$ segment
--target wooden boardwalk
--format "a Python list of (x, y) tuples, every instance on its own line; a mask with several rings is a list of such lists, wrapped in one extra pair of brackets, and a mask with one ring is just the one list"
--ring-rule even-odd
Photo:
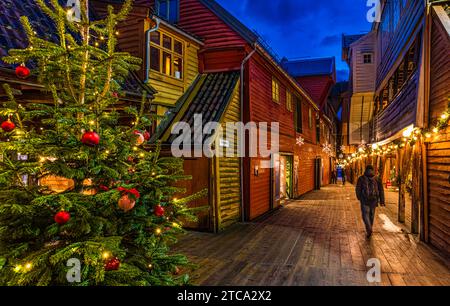
[[(287, 285), (299, 286), (308, 285), (398, 285), (403, 286), (428, 285), (450, 285), (450, 261), (435, 255), (429, 247), (419, 242), (416, 237), (408, 234), (388, 209), (378, 209), (373, 239), (366, 240), (358, 203), (355, 199), (353, 185), (327, 187), (320, 191), (311, 193), (279, 210), (262, 220), (253, 223), (239, 224), (220, 234), (190, 233), (175, 246), (174, 251), (186, 254), (197, 267), (190, 272), (193, 283), (200, 285), (241, 285), (245, 286), (266, 285), (282, 286)], [(382, 282), (378, 284), (371, 284), (366, 280), (367, 269), (366, 264), (369, 258), (379, 258), (382, 266)]]

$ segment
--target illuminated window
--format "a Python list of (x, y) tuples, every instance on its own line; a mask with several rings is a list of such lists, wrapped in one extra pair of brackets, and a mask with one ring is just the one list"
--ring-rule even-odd
[(171, 54), (167, 52), (163, 52), (163, 73), (170, 76), (172, 75), (172, 58)]
[(274, 102), (279, 103), (280, 103), (280, 99), (279, 82), (274, 78), (272, 78), (272, 98)]
[(150, 68), (155, 71), (179, 79), (183, 79), (184, 76), (183, 71), (183, 56), (184, 48), (183, 43), (177, 40), (173, 37), (167, 34), (156, 31), (151, 33), (150, 42)]
[(310, 108), (309, 107), (308, 118), (309, 129), (312, 129), (313, 126), (312, 109)]
[(288, 111), (293, 112), (293, 99), (292, 94), (288, 88), (286, 91), (286, 107)]

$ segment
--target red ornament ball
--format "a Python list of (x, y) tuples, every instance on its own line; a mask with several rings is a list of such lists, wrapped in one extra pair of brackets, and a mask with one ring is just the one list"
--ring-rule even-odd
[(110, 190), (108, 186), (102, 185), (99, 186), (99, 187), (101, 190), (106, 192)]
[(158, 217), (163, 217), (165, 212), (164, 208), (160, 205), (157, 205), (154, 210), (154, 214)]
[(59, 225), (63, 225), (67, 223), (70, 219), (71, 217), (69, 213), (65, 211), (60, 211), (62, 212), (58, 212), (54, 217), (55, 222), (59, 224)]
[(19, 65), (21, 66), (16, 67), (15, 74), (16, 72), (16, 76), (22, 79), (24, 79), (28, 78), (30, 74), (30, 70), (26, 67), (23, 65)]
[(81, 140), (83, 144), (90, 146), (96, 146), (99, 144), (100, 140), (100, 136), (95, 132), (91, 131), (92, 132), (85, 132), (83, 135)]
[(1, 129), (5, 131), (6, 132), (10, 132), (14, 130), (15, 129), (15, 125), (9, 118), (8, 120), (3, 122), (1, 125)]
[(136, 204), (136, 200), (132, 199), (129, 195), (130, 194), (125, 194), (119, 199), (118, 204), (119, 208), (126, 212), (128, 212), (132, 210), (135, 206)]
[(136, 145), (138, 146), (142, 145), (145, 141), (145, 137), (144, 136), (141, 132), (136, 130), (135, 132), (134, 130), (134, 135), (136, 135)]
[(105, 263), (104, 268), (107, 271), (114, 271), (119, 270), (120, 266), (120, 261), (117, 257), (113, 257), (115, 258), (112, 258)]
[(149, 132), (147, 131), (146, 130), (143, 134), (145, 140), (148, 141), (150, 140), (151, 136)]

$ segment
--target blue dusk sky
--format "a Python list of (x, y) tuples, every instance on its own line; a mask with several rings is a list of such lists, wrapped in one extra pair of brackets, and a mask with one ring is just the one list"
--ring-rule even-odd
[(337, 69), (338, 80), (346, 80), (348, 75), (348, 65), (341, 60), (341, 46), (342, 34), (360, 34), (370, 31), (371, 25), (366, 18), (368, 8), (366, 4), (368, 0), (328, 0), (324, 1), (312, 0), (215, 0), (219, 3), (252, 30), (256, 30), (271, 47), (281, 58), (285, 56), (289, 59), (322, 57), (335, 56)]

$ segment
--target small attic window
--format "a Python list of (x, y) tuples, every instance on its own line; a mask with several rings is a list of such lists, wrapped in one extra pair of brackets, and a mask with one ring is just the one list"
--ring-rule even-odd
[(178, 23), (179, 19), (179, 0), (156, 0), (156, 11), (157, 15), (171, 23)]
[(373, 58), (372, 53), (367, 53), (363, 54), (363, 63), (366, 64), (372, 64), (373, 62)]

